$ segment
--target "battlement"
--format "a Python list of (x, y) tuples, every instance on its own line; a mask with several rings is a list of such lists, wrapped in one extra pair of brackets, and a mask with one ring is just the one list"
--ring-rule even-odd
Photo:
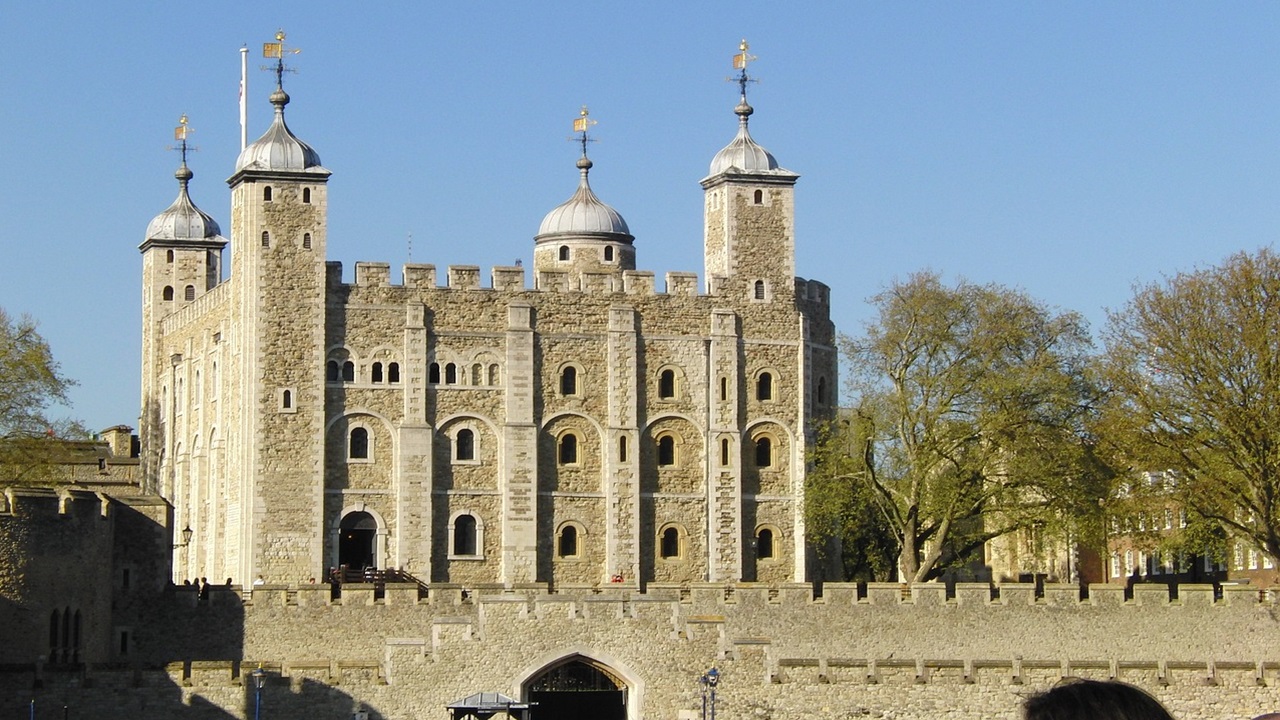
[(0, 515), (28, 518), (47, 517), (74, 517), (81, 520), (94, 517), (103, 518), (109, 517), (111, 499), (103, 493), (69, 488), (27, 487), (5, 487), (0, 495)]
[(166, 315), (161, 321), (162, 330), (166, 333), (172, 333), (178, 329), (189, 325), (224, 304), (229, 292), (230, 283), (224, 281), (207, 292), (179, 309)]
[[(690, 272), (668, 272), (665, 276), (665, 289), (661, 293), (657, 290), (653, 271), (626, 270), (615, 273), (584, 273), (575, 276), (567, 271), (545, 270), (537, 272), (530, 286), (523, 266), (496, 266), (491, 269), (488, 284), (483, 284), (481, 267), (474, 265), (452, 265), (447, 267), (443, 285), (439, 284), (439, 275), (436, 266), (431, 264), (407, 264), (403, 266), (403, 283), (392, 283), (389, 263), (356, 262), (354, 283), (343, 283), (343, 263), (331, 261), (326, 263), (326, 280), (330, 291), (346, 288), (396, 288), (400, 289), (490, 291), (509, 293), (532, 292), (563, 293), (582, 293), (596, 295), (622, 294), (641, 296), (699, 296), (698, 274)], [(816, 283), (799, 280), (807, 288)], [(829, 288), (824, 296), (829, 296)]]

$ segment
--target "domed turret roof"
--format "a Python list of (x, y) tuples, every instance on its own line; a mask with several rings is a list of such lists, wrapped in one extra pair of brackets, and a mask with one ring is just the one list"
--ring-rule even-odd
[(196, 207), (189, 197), (188, 184), (193, 175), (184, 162), (175, 174), (180, 183), (180, 190), (177, 198), (168, 208), (152, 219), (147, 228), (145, 237), (147, 241), (187, 241), (220, 240), (220, 227), (213, 218)]
[(247, 146), (240, 154), (236, 163), (236, 171), (284, 171), (291, 172), (324, 171), (318, 153), (306, 143), (297, 138), (288, 127), (284, 118), (284, 108), (291, 98), (278, 86), (269, 99), (275, 107), (275, 116), (271, 126), (262, 137)]
[(756, 173), (780, 170), (777, 160), (767, 150), (754, 141), (748, 130), (748, 119), (754, 109), (746, 103), (745, 96), (734, 111), (740, 117), (738, 133), (732, 141), (715, 155), (710, 166), (710, 175), (716, 175), (731, 170), (746, 173)]
[(600, 200), (589, 186), (588, 175), (592, 162), (584, 155), (576, 162), (580, 172), (580, 183), (574, 195), (565, 202), (548, 213), (541, 223), (537, 237), (573, 235), (602, 235), (615, 236), (610, 239), (633, 240), (626, 222), (617, 211)]

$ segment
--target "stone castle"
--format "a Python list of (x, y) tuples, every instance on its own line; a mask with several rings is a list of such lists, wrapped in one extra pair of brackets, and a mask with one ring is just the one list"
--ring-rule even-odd
[[(575, 194), (545, 217), (534, 240), (531, 278), (521, 266), (495, 268), (486, 287), (476, 266), (449, 267), (441, 283), (431, 265), (408, 265), (396, 285), (386, 264), (357, 263), (353, 285), (325, 257), (328, 170), (284, 122), (289, 96), (277, 85), (272, 127), (241, 152), (231, 179), (230, 273), (221, 266), (229, 240), (188, 195), (192, 172), (182, 163), (177, 201), (149, 224), (143, 243), (143, 352), (140, 448), (134, 459), (126, 428), (116, 428), (67, 483), (55, 488), (6, 488), (0, 504), (0, 715), (189, 718), (443, 718), (531, 707), (532, 717), (688, 720), (716, 713), (725, 718), (1015, 718), (1021, 696), (1070, 676), (1116, 678), (1144, 686), (1183, 718), (1247, 717), (1280, 707), (1280, 598), (1252, 587), (1017, 584), (814, 584), (803, 539), (804, 450), (814, 421), (834, 413), (837, 364), (827, 286), (794, 277), (793, 194), (796, 181), (747, 131), (752, 108), (741, 95), (736, 136), (713, 159), (704, 186), (705, 287), (692, 274), (670, 273), (659, 293), (653, 274), (636, 270), (636, 241), (622, 217), (591, 191), (585, 135)], [(199, 575), (214, 581), (203, 589), (182, 584)]]

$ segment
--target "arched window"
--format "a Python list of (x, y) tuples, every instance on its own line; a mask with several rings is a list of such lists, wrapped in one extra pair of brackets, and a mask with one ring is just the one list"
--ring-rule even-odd
[(772, 466), (772, 446), (770, 438), (765, 435), (756, 439), (755, 448), (755, 463), (757, 467), (766, 468)]
[(560, 246), (559, 251), (559, 261), (568, 261), (570, 258), (570, 248), (567, 246)]
[(763, 280), (756, 280), (754, 284), (753, 298), (757, 300), (766, 300), (766, 287)]
[(577, 369), (571, 365), (563, 368), (561, 372), (560, 383), (560, 394), (568, 396), (577, 395)]
[(261, 246), (264, 248), (270, 248), (270, 236), (269, 232), (264, 230), (261, 236)]
[(311, 200), (311, 188), (303, 188), (302, 193), (302, 202), (306, 204), (310, 204)]
[(614, 248), (611, 246), (606, 246), (603, 253), (605, 262), (613, 262), (614, 258)]
[(339, 363), (335, 360), (329, 360), (326, 365), (326, 380), (329, 382), (338, 382), (340, 379), (340, 368)]
[(173, 250), (168, 250), (166, 254), (166, 262), (170, 264), (174, 262), (175, 254)]
[(302, 245), (304, 249), (312, 249), (312, 238), (311, 233), (304, 233)]
[(376, 362), (372, 364), (371, 373), (371, 382), (375, 383), (379, 383), (383, 382), (383, 366), (381, 362)]
[(292, 390), (286, 389), (282, 391), (281, 402), (282, 409), (292, 409), (293, 405), (293, 399)]
[(467, 556), (477, 556), (477, 527), (476, 518), (469, 514), (458, 515), (454, 521), (452, 551), (454, 555)]
[(440, 383), (440, 367), (439, 363), (434, 362), (429, 365), (428, 382), (434, 384)]
[(195, 299), (196, 291), (194, 285), (187, 285), (184, 289), (184, 301), (192, 301)]
[(354, 362), (347, 360), (342, 365), (342, 380), (348, 382), (354, 382), (355, 378), (354, 367)]
[(387, 365), (387, 379), (389, 383), (396, 384), (400, 382), (400, 372), (398, 363), (392, 362)]
[(730, 463), (730, 448), (731, 450), (730, 441), (726, 438), (722, 438), (720, 445), (720, 462), (721, 466), (728, 466)]
[(659, 466), (671, 466), (675, 464), (675, 444), (674, 437), (670, 435), (664, 435), (657, 440), (657, 462)]
[(459, 429), (455, 438), (455, 455), (454, 459), (458, 461), (472, 461), (475, 457), (475, 441), (474, 432), (470, 429)]
[(369, 455), (369, 434), (367, 429), (362, 427), (357, 427), (350, 430), (348, 459), (368, 459)]
[(448, 363), (445, 367), (445, 384), (457, 384), (457, 366), (453, 363)]
[(264, 186), (263, 191), (263, 201), (272, 201), (273, 197), (272, 186)]
[(674, 369), (665, 369), (660, 373), (658, 392), (659, 397), (663, 399), (671, 399), (675, 397), (676, 393), (676, 382)]
[(172, 286), (164, 286), (162, 293), (162, 297), (164, 301), (173, 301), (174, 297), (174, 290)]
[(763, 372), (758, 376), (756, 390), (757, 400), (764, 401), (772, 400), (772, 375), (768, 372)]
[(496, 363), (489, 365), (488, 371), (488, 386), (497, 386), (499, 383), (499, 367)]
[(719, 384), (719, 397), (720, 401), (727, 401), (728, 389), (728, 379), (721, 376)]
[(758, 189), (754, 191), (753, 200), (754, 204), (758, 205), (762, 204), (763, 200), (763, 190)]
[(627, 437), (624, 435), (619, 437), (618, 452), (618, 458), (619, 462), (626, 462), (628, 454), (628, 446)]
[(756, 555), (758, 559), (770, 559), (774, 557), (774, 538), (773, 531), (767, 528), (763, 528), (758, 531), (756, 541)]
[(576, 435), (572, 433), (566, 433), (560, 437), (558, 451), (558, 460), (560, 464), (565, 465), (577, 464), (578, 460), (578, 439)]
[(471, 384), (475, 386), (479, 386), (483, 385), (483, 366), (479, 363), (472, 364), (471, 373)]
[(671, 559), (680, 557), (681, 552), (680, 533), (676, 527), (668, 527), (662, 531), (660, 542), (660, 556), (665, 559)]
[(578, 556), (579, 552), (578, 543), (578, 529), (573, 525), (565, 525), (561, 530), (558, 543), (558, 555), (561, 557), (573, 557)]

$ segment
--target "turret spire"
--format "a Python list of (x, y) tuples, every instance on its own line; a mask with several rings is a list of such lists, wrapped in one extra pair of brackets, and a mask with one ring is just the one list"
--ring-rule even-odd
[(180, 181), (181, 195), (186, 195), (188, 190), (188, 184), (193, 175), (187, 164), (187, 153), (197, 149), (188, 145), (188, 135), (194, 129), (189, 126), (188, 116), (184, 113), (180, 116), (178, 125), (174, 130), (174, 139), (179, 142), (179, 146), (168, 148), (180, 151), (181, 161), (180, 167), (175, 173), (175, 177)]
[(263, 44), (263, 58), (276, 58), (274, 66), (263, 66), (263, 70), (274, 71), (277, 81), (277, 87), (270, 97), (270, 101), (275, 105), (279, 114), (289, 101), (289, 96), (283, 89), (283, 75), (286, 71), (295, 72), (296, 70), (285, 65), (283, 59), (286, 54), (297, 54), (301, 52), (300, 48), (290, 47), (285, 44), (286, 35), (282, 28), (275, 33), (275, 42), (268, 42)]
[(740, 88), (740, 101), (734, 112), (741, 118), (741, 123), (745, 127), (748, 118), (754, 110), (747, 101), (747, 87), (749, 83), (758, 82), (758, 80), (748, 75), (748, 65), (758, 58), (748, 53), (749, 46), (745, 38), (740, 41), (738, 53), (732, 57), (733, 68), (739, 70), (739, 75), (735, 78), (729, 78), (730, 81), (738, 83)]

